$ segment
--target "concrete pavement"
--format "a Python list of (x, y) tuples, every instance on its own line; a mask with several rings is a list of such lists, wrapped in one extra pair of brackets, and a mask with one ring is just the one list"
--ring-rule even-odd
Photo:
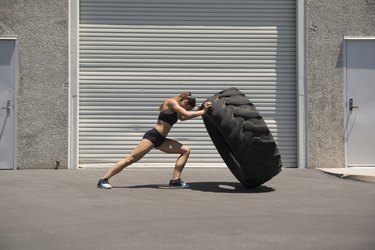
[(330, 174), (339, 177), (339, 178), (356, 180), (360, 181), (375, 182), (375, 167), (350, 167), (346, 168), (322, 168), (318, 169), (320, 170), (328, 174)]
[(197, 249), (233, 250), (242, 249), (270, 250), (275, 249), (300, 250), (338, 249), (343, 250), (375, 250), (375, 183), (340, 179), (315, 170), (285, 169), (276, 177), (262, 186), (255, 189), (244, 189), (226, 168), (206, 169), (187, 168), (184, 172), (184, 180), (192, 185), (192, 190), (173, 190), (165, 188), (173, 169), (153, 169), (135, 168), (127, 169), (112, 179), (113, 190), (101, 190), (96, 188), (97, 179), (104, 173), (104, 169), (90, 170), (24, 170), (0, 172), (0, 250), (65, 249), (138, 249), (142, 250)]

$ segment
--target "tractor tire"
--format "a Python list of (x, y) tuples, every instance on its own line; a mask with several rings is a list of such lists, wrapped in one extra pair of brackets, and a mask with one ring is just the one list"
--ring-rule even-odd
[(274, 139), (271, 133), (263, 119), (255, 107), (244, 94), (236, 88), (230, 88), (217, 93), (205, 101), (212, 102), (212, 107), (202, 117), (208, 133), (216, 148), (224, 161), (232, 173), (245, 187), (252, 188), (259, 186), (268, 181), (278, 174), (281, 170), (282, 164), (281, 157)]

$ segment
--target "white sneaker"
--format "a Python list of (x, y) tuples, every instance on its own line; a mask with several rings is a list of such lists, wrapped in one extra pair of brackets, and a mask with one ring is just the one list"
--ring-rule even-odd
[(109, 183), (107, 179), (100, 179), (98, 182), (97, 187), (103, 189), (111, 189), (112, 187)]
[(169, 185), (170, 188), (181, 188), (183, 189), (190, 188), (190, 185), (186, 183), (179, 178), (179, 179), (174, 180), (170, 180)]

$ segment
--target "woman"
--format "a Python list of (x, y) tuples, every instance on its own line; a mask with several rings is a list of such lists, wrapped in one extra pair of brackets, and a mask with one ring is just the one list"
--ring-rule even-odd
[(189, 91), (175, 97), (165, 100), (159, 109), (160, 113), (155, 127), (145, 133), (142, 140), (129, 156), (119, 161), (111, 168), (107, 172), (99, 181), (97, 185), (98, 188), (108, 189), (112, 188), (108, 181), (111, 177), (117, 174), (130, 165), (138, 161), (148, 153), (151, 149), (156, 148), (166, 153), (173, 153), (180, 154), (176, 162), (172, 178), (169, 183), (169, 187), (174, 188), (187, 188), (190, 186), (181, 180), (181, 174), (189, 156), (190, 152), (189, 148), (174, 140), (167, 138), (166, 137), (174, 124), (176, 123), (178, 119), (182, 121), (201, 116), (206, 113), (211, 104), (208, 102), (203, 104), (203, 109), (196, 111), (190, 111), (196, 106), (196, 101)]

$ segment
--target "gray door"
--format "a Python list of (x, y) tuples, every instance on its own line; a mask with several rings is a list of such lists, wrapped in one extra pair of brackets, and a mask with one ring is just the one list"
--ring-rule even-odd
[(348, 166), (375, 166), (375, 133), (371, 130), (375, 128), (375, 44), (375, 40), (346, 40), (346, 82), (347, 93), (346, 97), (347, 141), (347, 160)]
[[(144, 132), (153, 126), (158, 113), (157, 108), (166, 97), (173, 96), (185, 91), (190, 91), (196, 96), (199, 103), (218, 91), (230, 87), (237, 87), (252, 100), (265, 119), (280, 149), (284, 166), (295, 167), (297, 158), (296, 83), (296, 0), (263, 1), (256, 0), (238, 1), (206, 0), (197, 1), (193, 0), (175, 1), (153, 0), (140, 1), (128, 0), (111, 1), (101, 0), (80, 0), (79, 43), (79, 163), (81, 167), (87, 167), (91, 164), (99, 164), (112, 163), (130, 153), (142, 137)], [(208, 135), (201, 118), (177, 123), (168, 136), (189, 146), (192, 151), (188, 162), (200, 167), (225, 166), (221, 158)], [(175, 161), (175, 155), (168, 155), (153, 149), (140, 163), (152, 166), (168, 166)]]
[(0, 39), (0, 108), (1, 106), (0, 115), (0, 169), (12, 169), (16, 167), (15, 158), (15, 129), (14, 98), (16, 79), (16, 64), (15, 60), (16, 50), (16, 40)]

